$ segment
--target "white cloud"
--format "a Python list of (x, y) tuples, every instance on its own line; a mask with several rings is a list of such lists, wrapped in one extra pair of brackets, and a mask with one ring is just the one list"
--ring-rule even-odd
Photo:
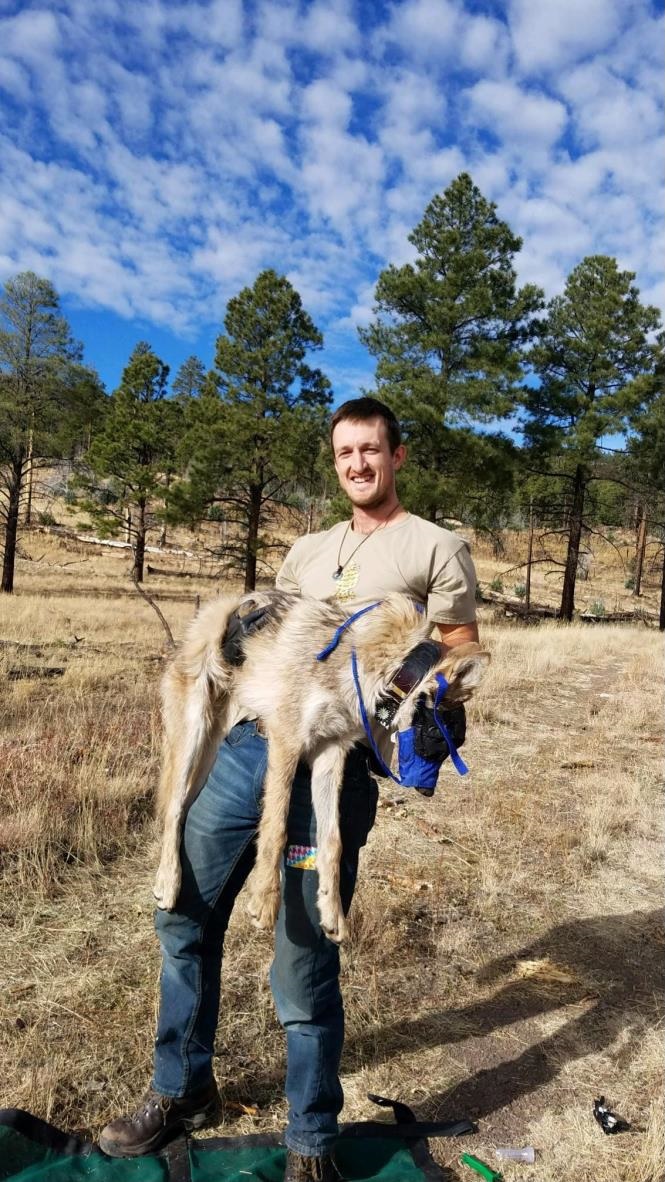
[(422, 59), (445, 59), (455, 53), (460, 20), (459, 8), (448, 0), (406, 0), (392, 5), (389, 22), (379, 33), (377, 41), (397, 46), (407, 55)]
[(326, 56), (332, 56), (341, 51), (351, 51), (356, 49), (360, 42), (359, 30), (352, 17), (349, 4), (342, 0), (322, 0), (316, 3), (310, 3), (306, 8), (300, 32), (300, 39), (306, 47)]
[(480, 81), (468, 90), (466, 94), (474, 122), (499, 136), (509, 152), (516, 145), (537, 148), (539, 152), (547, 151), (561, 136), (565, 126), (567, 114), (564, 104), (537, 91), (524, 89), (513, 82), (505, 81)]
[(660, 135), (662, 124), (662, 99), (660, 111), (657, 98), (619, 77), (602, 62), (597, 61), (578, 67), (560, 80), (560, 90), (573, 106), (576, 128), (584, 147), (632, 145), (636, 142)]
[(33, 9), (20, 12), (14, 16), (0, 20), (0, 42), (5, 53), (33, 66), (40, 66), (44, 58), (50, 55), (58, 45), (60, 38), (55, 14), (46, 10)]
[(0, 19), (0, 83), (10, 97), (0, 117), (0, 269), (4, 275), (30, 265), (80, 302), (185, 331), (221, 319), (225, 301), (267, 265), (290, 275), (308, 307), (332, 331), (339, 365), (355, 340), (355, 325), (369, 319), (379, 268), (414, 258), (408, 237), (433, 195), (465, 169), (525, 242), (518, 263), (521, 278), (541, 283), (551, 295), (582, 255), (601, 250), (618, 255), (646, 292), (662, 290), (658, 249), (665, 198), (662, 174), (662, 88), (658, 21), (645, 0), (552, 0), (546, 5), (514, 0), (498, 15), (482, 14), (472, 0), (396, 0), (385, 9), (339, 0), (263, 0), (243, 7), (241, 0), (148, 0), (138, 7), (114, 0), (27, 0), (19, 14)]
[(505, 26), (499, 21), (484, 15), (465, 17), (460, 33), (459, 51), (461, 60), (468, 69), (491, 75), (504, 71), (509, 45), (509, 40)]
[(350, 95), (327, 79), (320, 79), (305, 87), (302, 93), (302, 111), (305, 116), (324, 125), (336, 125), (342, 128), (346, 128), (350, 120), (352, 109), (352, 100)]
[(630, 12), (631, 4), (621, 0), (549, 0), (545, 3), (537, 3), (532, 0), (511, 0), (508, 10), (509, 26), (518, 66), (526, 73), (554, 70), (565, 64), (579, 60), (588, 54), (604, 49), (618, 32), (622, 21), (622, 12)]
[(25, 102), (29, 101), (31, 90), (28, 72), (18, 61), (7, 58), (0, 57), (0, 87), (17, 101)]

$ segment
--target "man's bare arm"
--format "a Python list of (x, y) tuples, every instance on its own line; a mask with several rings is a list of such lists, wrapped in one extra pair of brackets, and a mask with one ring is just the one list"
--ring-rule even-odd
[(435, 638), (440, 640), (446, 651), (462, 644), (479, 641), (479, 635), (477, 623), (473, 622), (459, 625), (453, 624), (439, 623), (435, 625), (434, 632)]

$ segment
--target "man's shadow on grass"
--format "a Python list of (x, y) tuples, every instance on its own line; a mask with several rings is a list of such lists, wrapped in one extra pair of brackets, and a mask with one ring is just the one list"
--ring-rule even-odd
[[(478, 973), (478, 982), (494, 984), (511, 977), (490, 999), (455, 1009), (445, 1010), (352, 1037), (346, 1045), (346, 1063), (370, 1066), (393, 1057), (401, 1048), (406, 1054), (421, 1047), (446, 1046), (487, 1035), (525, 1019), (577, 1004), (584, 1005), (584, 1011), (513, 1058), (493, 1067), (480, 1069), (463, 1082), (426, 1100), (419, 1113), (422, 1118), (471, 1114), (479, 1119), (510, 1104), (554, 1079), (564, 1064), (610, 1047), (620, 1035), (628, 1035), (624, 1052), (628, 1060), (639, 1047), (642, 1034), (659, 1021), (658, 999), (662, 996), (665, 974), (663, 910), (600, 916), (562, 924), (508, 956), (497, 958)], [(569, 971), (571, 981), (548, 980), (546, 967), (543, 976), (514, 976), (519, 962), (547, 960)]]
[[(420, 1017), (349, 1035), (345, 1043), (344, 1064), (347, 1069), (373, 1068), (399, 1054), (437, 1046), (442, 1048), (493, 1033), (522, 1021), (574, 1005), (584, 1006), (583, 1012), (558, 1028), (555, 1033), (528, 1046), (520, 1055), (493, 1067), (479, 1069), (467, 1079), (444, 1092), (432, 1095), (418, 1107), (420, 1119), (466, 1116), (481, 1118), (510, 1104), (556, 1078), (563, 1064), (609, 1048), (620, 1035), (628, 1035), (624, 1053), (629, 1059), (645, 1031), (658, 1022), (658, 1003), (665, 981), (665, 943), (662, 910), (605, 915), (560, 924), (535, 941), (486, 965), (476, 976), (480, 984), (500, 985), (492, 997), (461, 1007), (429, 1012)], [(259, 1067), (237, 1080), (231, 1092), (270, 1102), (275, 1086), (282, 1087), (283, 1077), (267, 1079)], [(547, 960), (567, 970), (571, 980), (548, 979), (547, 974), (522, 977), (514, 974), (519, 962)]]

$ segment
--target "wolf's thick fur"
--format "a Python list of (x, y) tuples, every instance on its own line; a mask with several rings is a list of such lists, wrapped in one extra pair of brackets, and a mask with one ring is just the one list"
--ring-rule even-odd
[[(224, 596), (206, 605), (194, 620), (162, 681), (164, 743), (159, 805), (164, 825), (163, 851), (154, 890), (159, 907), (170, 910), (176, 905), (181, 879), (179, 844), (184, 813), (210, 770), (218, 748), (234, 718), (251, 716), (261, 719), (269, 747), (251, 912), (259, 927), (273, 927), (279, 905), (281, 856), (284, 848), (291, 785), (298, 761), (303, 758), (311, 767), (312, 797), (317, 829), (318, 903), (322, 927), (331, 940), (342, 941), (346, 931), (339, 893), (340, 836), (338, 806), (346, 754), (355, 743), (365, 737), (350, 662), (351, 647), (356, 650), (363, 697), (370, 718), (407, 653), (428, 636), (430, 629), (410, 597), (391, 593), (374, 609), (354, 622), (325, 662), (316, 660), (348, 613), (335, 604), (278, 593), (246, 597)], [(452, 650), (404, 699), (393, 721), (395, 730), (409, 724), (419, 693), (434, 693), (436, 672), (442, 672), (450, 684), (445, 704), (452, 705), (467, 699), (482, 678), (490, 656), (476, 644), (465, 644)], [(239, 667), (229, 665), (222, 656), (222, 643), (233, 611), (271, 604), (271, 621), (244, 640), (245, 662)], [(389, 762), (389, 735), (378, 725), (374, 734)]]

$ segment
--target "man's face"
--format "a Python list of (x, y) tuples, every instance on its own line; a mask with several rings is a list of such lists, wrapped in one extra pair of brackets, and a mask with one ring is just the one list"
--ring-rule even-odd
[(404, 461), (406, 451), (402, 444), (392, 453), (389, 445), (386, 425), (381, 417), (369, 420), (356, 422), (345, 419), (335, 427), (332, 438), (335, 467), (341, 487), (355, 507), (372, 510), (395, 497), (395, 476)]

